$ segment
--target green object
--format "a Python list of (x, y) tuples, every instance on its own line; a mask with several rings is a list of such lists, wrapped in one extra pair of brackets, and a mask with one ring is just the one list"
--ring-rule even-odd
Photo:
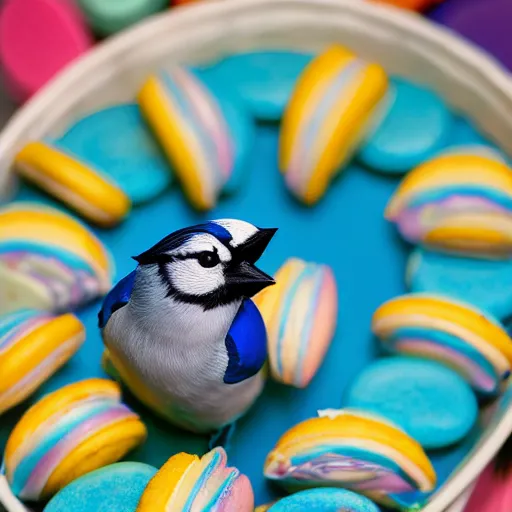
[(93, 30), (100, 35), (109, 35), (119, 31), (139, 21), (148, 16), (163, 10), (169, 4), (168, 0), (77, 0), (81, 8)]

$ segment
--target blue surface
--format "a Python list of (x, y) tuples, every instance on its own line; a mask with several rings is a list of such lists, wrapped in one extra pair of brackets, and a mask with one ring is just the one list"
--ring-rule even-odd
[(231, 89), (233, 94), (238, 95), (251, 114), (258, 120), (271, 121), (276, 121), (280, 120), (293, 90), (297, 79), (313, 57), (309, 54), (286, 51), (273, 50), (275, 51), (248, 52), (230, 56), (213, 66), (201, 71), (206, 80), (225, 90)]
[(141, 495), (152, 477), (156, 472), (156, 468), (145, 464), (124, 462), (112, 465), (92, 472), (74, 481), (58, 493), (54, 497), (43, 510), (45, 512), (135, 512)]
[(414, 292), (428, 292), (439, 293), (468, 302), (490, 313), (497, 318), (503, 321), (512, 314), (512, 261), (488, 260), (461, 257), (438, 253), (427, 250), (418, 249), (411, 255), (408, 265), (407, 280), (410, 290)]
[(405, 357), (392, 357), (381, 359), (366, 367), (353, 383), (347, 393), (346, 406), (365, 410), (379, 414), (397, 424), (426, 449), (432, 449), (444, 447), (459, 441), (469, 432), (475, 423), (478, 412), (477, 400), (467, 383), (453, 371), (435, 362)]
[(172, 172), (161, 151), (145, 124), (136, 104), (125, 104), (102, 109), (77, 121), (55, 143), (59, 147), (89, 163), (99, 171), (111, 177), (130, 198), (134, 204), (150, 201), (159, 195), (169, 186), (173, 179)]
[[(238, 422), (228, 450), (229, 464), (239, 467), (251, 480), (258, 504), (271, 502), (280, 492), (264, 480), (262, 472), (265, 457), (283, 433), (298, 422), (316, 415), (318, 409), (335, 408), (341, 405), (343, 392), (360, 371), (376, 357), (377, 347), (370, 331), (371, 315), (384, 301), (404, 293), (404, 272), (408, 254), (407, 247), (383, 217), (384, 208), (399, 181), (352, 165), (333, 183), (323, 200), (313, 208), (304, 207), (290, 195), (277, 168), (277, 129), (269, 124), (258, 127), (254, 150), (248, 171), (248, 183), (236, 194), (225, 199), (209, 214), (198, 214), (190, 207), (177, 187), (155, 201), (142, 206), (132, 213), (123, 224), (112, 230), (95, 230), (114, 253), (119, 279), (133, 270), (136, 264), (130, 257), (147, 249), (173, 230), (209, 219), (228, 217), (240, 218), (262, 226), (275, 226), (280, 228), (257, 266), (273, 274), (289, 256), (294, 256), (331, 265), (338, 283), (340, 320), (333, 342), (317, 375), (306, 389), (297, 389), (269, 382), (263, 394), (248, 414)], [(65, 384), (88, 377), (105, 376), (100, 364), (103, 348), (96, 318), (101, 305), (97, 302), (79, 313), (87, 328), (87, 339), (75, 357), (30, 399), (2, 416), (0, 423), (0, 450), (10, 431), (28, 405), (38, 397)], [(149, 432), (148, 442), (127, 457), (159, 467), (172, 455), (180, 451), (204, 453), (208, 445), (208, 438), (181, 431), (155, 417), (126, 393), (126, 401), (143, 416)], [(432, 455), (441, 485), (475, 443), (479, 430), (473, 435), (449, 450)], [(55, 206), (57, 203), (25, 185), (19, 199), (38, 198)]]
[(270, 508), (268, 512), (302, 512), (306, 511), (313, 512), (379, 512), (379, 508), (369, 500), (355, 493), (341, 489), (326, 488), (322, 489), (315, 489), (303, 491), (283, 499)]
[(433, 155), (447, 143), (454, 118), (442, 99), (435, 93), (421, 86), (394, 78), (390, 82), (389, 89), (385, 102), (389, 102), (386, 107), (387, 111), (384, 116), (359, 152), (358, 157), (363, 164), (380, 171), (391, 173), (405, 173)]

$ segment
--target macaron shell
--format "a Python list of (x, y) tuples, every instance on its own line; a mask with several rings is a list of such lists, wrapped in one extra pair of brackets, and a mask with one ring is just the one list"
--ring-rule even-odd
[(144, 18), (161, 10), (168, 4), (168, 0), (122, 0), (122, 3), (115, 0), (79, 0), (79, 4), (90, 23), (96, 32), (103, 35), (109, 35), (119, 31)]
[(187, 474), (194, 465), (198, 466), (199, 460), (198, 456), (185, 453), (179, 453), (170, 458), (155, 475), (148, 484), (142, 495), (137, 508), (137, 512), (148, 512), (165, 511), (168, 503), (171, 497)]
[(435, 154), (447, 141), (452, 122), (452, 116), (440, 97), (424, 87), (398, 79), (391, 79), (386, 96), (382, 101), (385, 112), (382, 119), (366, 138), (364, 144), (359, 150), (358, 157), (362, 163), (382, 172), (395, 173), (404, 173), (418, 165)]
[(348, 490), (327, 487), (322, 489), (313, 489), (299, 492), (281, 499), (267, 509), (261, 509), (270, 512), (303, 512), (307, 510), (311, 512), (379, 512), (379, 509), (373, 502), (366, 498)]
[(119, 223), (128, 213), (130, 209), (130, 200), (115, 183), (80, 161), (48, 143), (38, 142), (27, 143), (15, 157), (16, 170), (24, 177), (69, 206), (87, 219), (103, 227), (110, 227)]
[(503, 321), (512, 313), (512, 262), (508, 260), (485, 260), (445, 254), (427, 250), (418, 249), (411, 254), (407, 266), (406, 279), (409, 290), (414, 293), (422, 293), (427, 292), (444, 295), (468, 302), (485, 311), (489, 311), (495, 317)]
[(399, 357), (392, 357), (378, 360), (366, 367), (356, 378), (349, 389), (346, 398), (346, 406), (375, 413), (390, 420), (401, 427), (426, 449), (435, 449), (444, 447), (459, 441), (468, 433), (475, 423), (478, 412), (478, 406), (474, 394), (464, 380), (451, 370), (435, 362), (413, 358)]
[(151, 76), (144, 84), (138, 94), (138, 101), (143, 115), (156, 136), (173, 165), (174, 170), (180, 181), (187, 197), (195, 208), (199, 210), (208, 210), (213, 207), (215, 200), (213, 190), (208, 191), (207, 185), (203, 184), (202, 179), (196, 169), (194, 155), (188, 146), (187, 141), (182, 134), (181, 124), (178, 117), (176, 109), (167, 98), (167, 94), (157, 76)]
[(44, 509), (44, 512), (135, 512), (141, 495), (151, 479), (155, 474), (157, 470), (150, 465), (133, 462), (121, 462), (97, 470), (87, 474), (72, 482), (53, 497)]
[(113, 263), (109, 252), (90, 230), (72, 217), (54, 208), (47, 207), (36, 203), (13, 203), (0, 210), (0, 242), (6, 240), (22, 240), (29, 238), (36, 242), (55, 245), (70, 252), (86, 261), (97, 271), (100, 282), (105, 288), (105, 293), (111, 286), (111, 278), (113, 271)]
[(66, 131), (55, 143), (61, 148), (112, 179), (130, 198), (134, 205), (155, 199), (171, 184), (173, 175), (165, 158), (141, 116), (140, 110), (137, 104), (121, 104), (108, 107), (83, 117), (70, 127)]
[(280, 120), (291, 95), (297, 79), (313, 57), (309, 54), (277, 49), (270, 51), (262, 51), (246, 52), (233, 55), (227, 57), (206, 70), (207, 79), (218, 87), (237, 95), (255, 119), (276, 122)]
[(61, 69), (92, 46), (93, 40), (80, 13), (72, 1), (64, 0), (8, 0), (4, 4), (0, 14), (0, 60), (13, 95), (20, 101), (24, 101), (33, 94)]
[(85, 329), (82, 323), (72, 314), (67, 314), (59, 317), (51, 318), (40, 315), (42, 323), (29, 332), (19, 341), (5, 350), (0, 351), (0, 366), (2, 377), (0, 384), (0, 414), (29, 396), (44, 382), (73, 356), (85, 339)]
[(51, 474), (43, 490), (41, 499), (48, 498), (80, 476), (122, 459), (125, 455), (145, 440), (147, 436), (146, 428), (136, 415), (130, 418), (113, 424), (101, 430), (76, 447), (59, 465)]
[(40, 425), (56, 414), (63, 413), (72, 408), (74, 403), (91, 397), (100, 396), (119, 401), (121, 397), (121, 390), (117, 383), (105, 379), (91, 378), (65, 386), (45, 396), (28, 409), (14, 428), (6, 444), (4, 457), (7, 475), (12, 478), (10, 471), (12, 458), (15, 451), (22, 449), (31, 438)]

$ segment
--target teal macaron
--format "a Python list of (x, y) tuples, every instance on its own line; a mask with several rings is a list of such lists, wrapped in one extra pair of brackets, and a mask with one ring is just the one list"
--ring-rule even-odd
[(313, 54), (287, 50), (265, 50), (239, 53), (227, 57), (210, 67), (202, 70), (203, 76), (218, 88), (229, 91), (238, 96), (255, 119), (263, 121), (275, 122), (280, 120), (297, 81), (302, 72), (313, 58)]
[(378, 360), (367, 366), (356, 378), (349, 389), (346, 398), (346, 406), (378, 414), (396, 424), (417, 441), (426, 449), (436, 449), (451, 445), (459, 441), (467, 435), (475, 423), (478, 412), (477, 400), (469, 385), (454, 371), (436, 362), (410, 357), (390, 357)]
[(376, 112), (373, 124), (359, 150), (358, 157), (359, 161), (370, 168), (386, 173), (395, 174), (402, 174), (415, 167), (438, 152), (447, 143), (453, 120), (452, 115), (442, 99), (434, 92), (422, 86), (396, 78), (391, 78), (388, 91)]
[(409, 258), (406, 273), (406, 283), (410, 291), (420, 293), (424, 292), (440, 294), (464, 301), (474, 305), (503, 321), (512, 314), (512, 260), (486, 260), (439, 253), (425, 249), (416, 249)]
[(60, 138), (51, 142), (54, 145), (112, 179), (125, 193), (135, 205), (151, 201), (166, 190), (173, 181), (173, 174), (160, 148), (142, 118), (138, 105), (130, 103), (111, 106), (86, 115), (70, 126)]
[(156, 474), (157, 469), (149, 465), (135, 462), (122, 462), (110, 465), (87, 474), (77, 479), (57, 493), (44, 508), (44, 512), (135, 512), (142, 494), (151, 479)]

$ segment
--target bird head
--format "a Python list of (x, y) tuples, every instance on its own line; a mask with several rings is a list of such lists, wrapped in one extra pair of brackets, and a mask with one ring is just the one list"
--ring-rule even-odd
[(205, 310), (228, 304), (241, 299), (251, 297), (274, 282), (273, 278), (257, 268), (255, 264), (261, 256), (277, 230), (273, 229), (261, 229), (245, 221), (230, 219), (221, 219), (200, 224), (179, 230), (167, 236), (151, 248), (134, 258), (139, 264), (139, 268), (156, 269), (159, 275), (159, 282), (168, 289), (166, 295), (180, 302), (201, 305)]

